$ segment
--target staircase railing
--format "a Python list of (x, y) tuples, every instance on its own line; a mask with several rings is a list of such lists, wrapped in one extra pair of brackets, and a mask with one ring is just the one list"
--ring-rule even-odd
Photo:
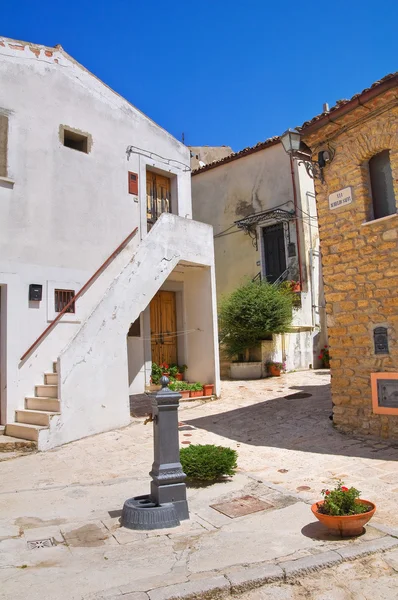
[(58, 314), (56, 317), (42, 333), (26, 351), (22, 356), (20, 360), (23, 361), (47, 335), (54, 327), (68, 310), (90, 286), (99, 275), (103, 272), (134, 236), (138, 232), (138, 227), (136, 227), (96, 271), (77, 293), (76, 293)]

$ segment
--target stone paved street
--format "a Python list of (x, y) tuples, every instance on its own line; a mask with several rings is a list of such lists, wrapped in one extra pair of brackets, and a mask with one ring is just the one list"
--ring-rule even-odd
[[(307, 500), (317, 501), (323, 488), (333, 486), (336, 480), (340, 478), (362, 491), (362, 496), (378, 503), (377, 520), (393, 525), (398, 525), (398, 514), (396, 510), (398, 499), (398, 444), (345, 435), (335, 430), (329, 418), (331, 407), (328, 371), (317, 370), (287, 374), (279, 378), (246, 382), (223, 381), (223, 400), (184, 413), (184, 421), (198, 428), (189, 439), (194, 443), (225, 443), (239, 450), (239, 466), (241, 470), (255, 474), (259, 479), (280, 485)], [(296, 393), (309, 394), (307, 398), (293, 398)]]
[(286, 584), (272, 584), (240, 596), (240, 600), (396, 600), (398, 596), (398, 552), (396, 550), (380, 555), (373, 556), (353, 562), (349, 562), (313, 575), (303, 577), (294, 583)]
[[(152, 426), (143, 426), (143, 418), (135, 419), (128, 427), (75, 442), (46, 453), (26, 455), (0, 463), (0, 588), (13, 600), (25, 599), (28, 589), (30, 600), (41, 600), (44, 587), (50, 600), (97, 600), (125, 596), (127, 600), (141, 600), (148, 597), (157, 600), (163, 586), (194, 584), (206, 577), (218, 577), (225, 585), (235, 577), (246, 577), (248, 567), (264, 564), (282, 574), (297, 565), (297, 561), (318, 560), (324, 565), (338, 561), (344, 548), (382, 550), (398, 544), (394, 537), (384, 537), (386, 532), (398, 536), (396, 506), (398, 490), (397, 446), (369, 439), (351, 438), (336, 431), (330, 420), (329, 374), (325, 370), (286, 374), (282, 378), (247, 382), (224, 382), (222, 399), (209, 403), (183, 402), (180, 409), (180, 444), (199, 443), (223, 444), (237, 449), (239, 470), (234, 479), (205, 488), (188, 488), (191, 518), (176, 529), (145, 533), (120, 529), (120, 510), (126, 498), (149, 492), (149, 472), (152, 461)], [(376, 502), (378, 510), (365, 535), (355, 540), (332, 539), (313, 518), (308, 503), (319, 499), (321, 488), (332, 486), (339, 477), (362, 490), (363, 496)], [(244, 496), (249, 494), (271, 505), (271, 509), (231, 519), (210, 506)], [(55, 547), (28, 550), (27, 542), (54, 539)], [(327, 571), (339, 574), (344, 564)], [(132, 592), (145, 593), (133, 598)], [(278, 586), (278, 595), (286, 592)]]

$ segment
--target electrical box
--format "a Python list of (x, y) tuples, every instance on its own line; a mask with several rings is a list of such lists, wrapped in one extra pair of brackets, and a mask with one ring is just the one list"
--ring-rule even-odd
[(42, 299), (42, 290), (43, 286), (40, 284), (30, 284), (29, 287), (29, 301), (41, 301)]
[(132, 194), (138, 196), (138, 175), (137, 173), (129, 172), (128, 175), (128, 188), (129, 194)]

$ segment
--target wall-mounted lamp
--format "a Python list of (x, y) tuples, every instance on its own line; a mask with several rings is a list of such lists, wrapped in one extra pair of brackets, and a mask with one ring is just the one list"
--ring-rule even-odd
[(330, 148), (319, 152), (317, 161), (313, 161), (307, 151), (302, 147), (301, 134), (295, 129), (288, 129), (281, 137), (281, 142), (286, 152), (293, 158), (300, 159), (298, 164), (304, 164), (307, 172), (310, 177), (320, 179), (322, 183), (324, 183), (323, 172), (324, 167), (333, 160), (334, 153)]

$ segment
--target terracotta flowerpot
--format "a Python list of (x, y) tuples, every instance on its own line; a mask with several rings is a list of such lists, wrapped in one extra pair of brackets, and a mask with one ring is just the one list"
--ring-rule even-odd
[(183, 373), (177, 373), (175, 377), (177, 381), (183, 381)]
[(281, 375), (281, 370), (275, 366), (274, 365), (270, 365), (268, 368), (268, 371), (271, 376), (278, 377)]
[(203, 395), (203, 388), (202, 390), (194, 391), (191, 390), (190, 392), (190, 396), (191, 398), (196, 397), (202, 397)]
[(190, 397), (190, 391), (188, 390), (182, 390), (179, 392), (181, 395), (182, 399), (185, 399)]
[(205, 396), (209, 396), (213, 395), (214, 387), (214, 385), (212, 384), (205, 384), (203, 388), (203, 395)]
[(318, 505), (322, 506), (325, 501), (320, 501), (312, 505), (311, 508), (312, 512), (317, 519), (329, 529), (332, 534), (343, 537), (348, 537), (360, 535), (363, 531), (363, 527), (373, 516), (376, 510), (376, 505), (370, 501), (359, 499), (355, 502), (360, 502), (369, 505), (369, 510), (368, 512), (355, 515), (339, 516), (326, 515), (318, 512)]

